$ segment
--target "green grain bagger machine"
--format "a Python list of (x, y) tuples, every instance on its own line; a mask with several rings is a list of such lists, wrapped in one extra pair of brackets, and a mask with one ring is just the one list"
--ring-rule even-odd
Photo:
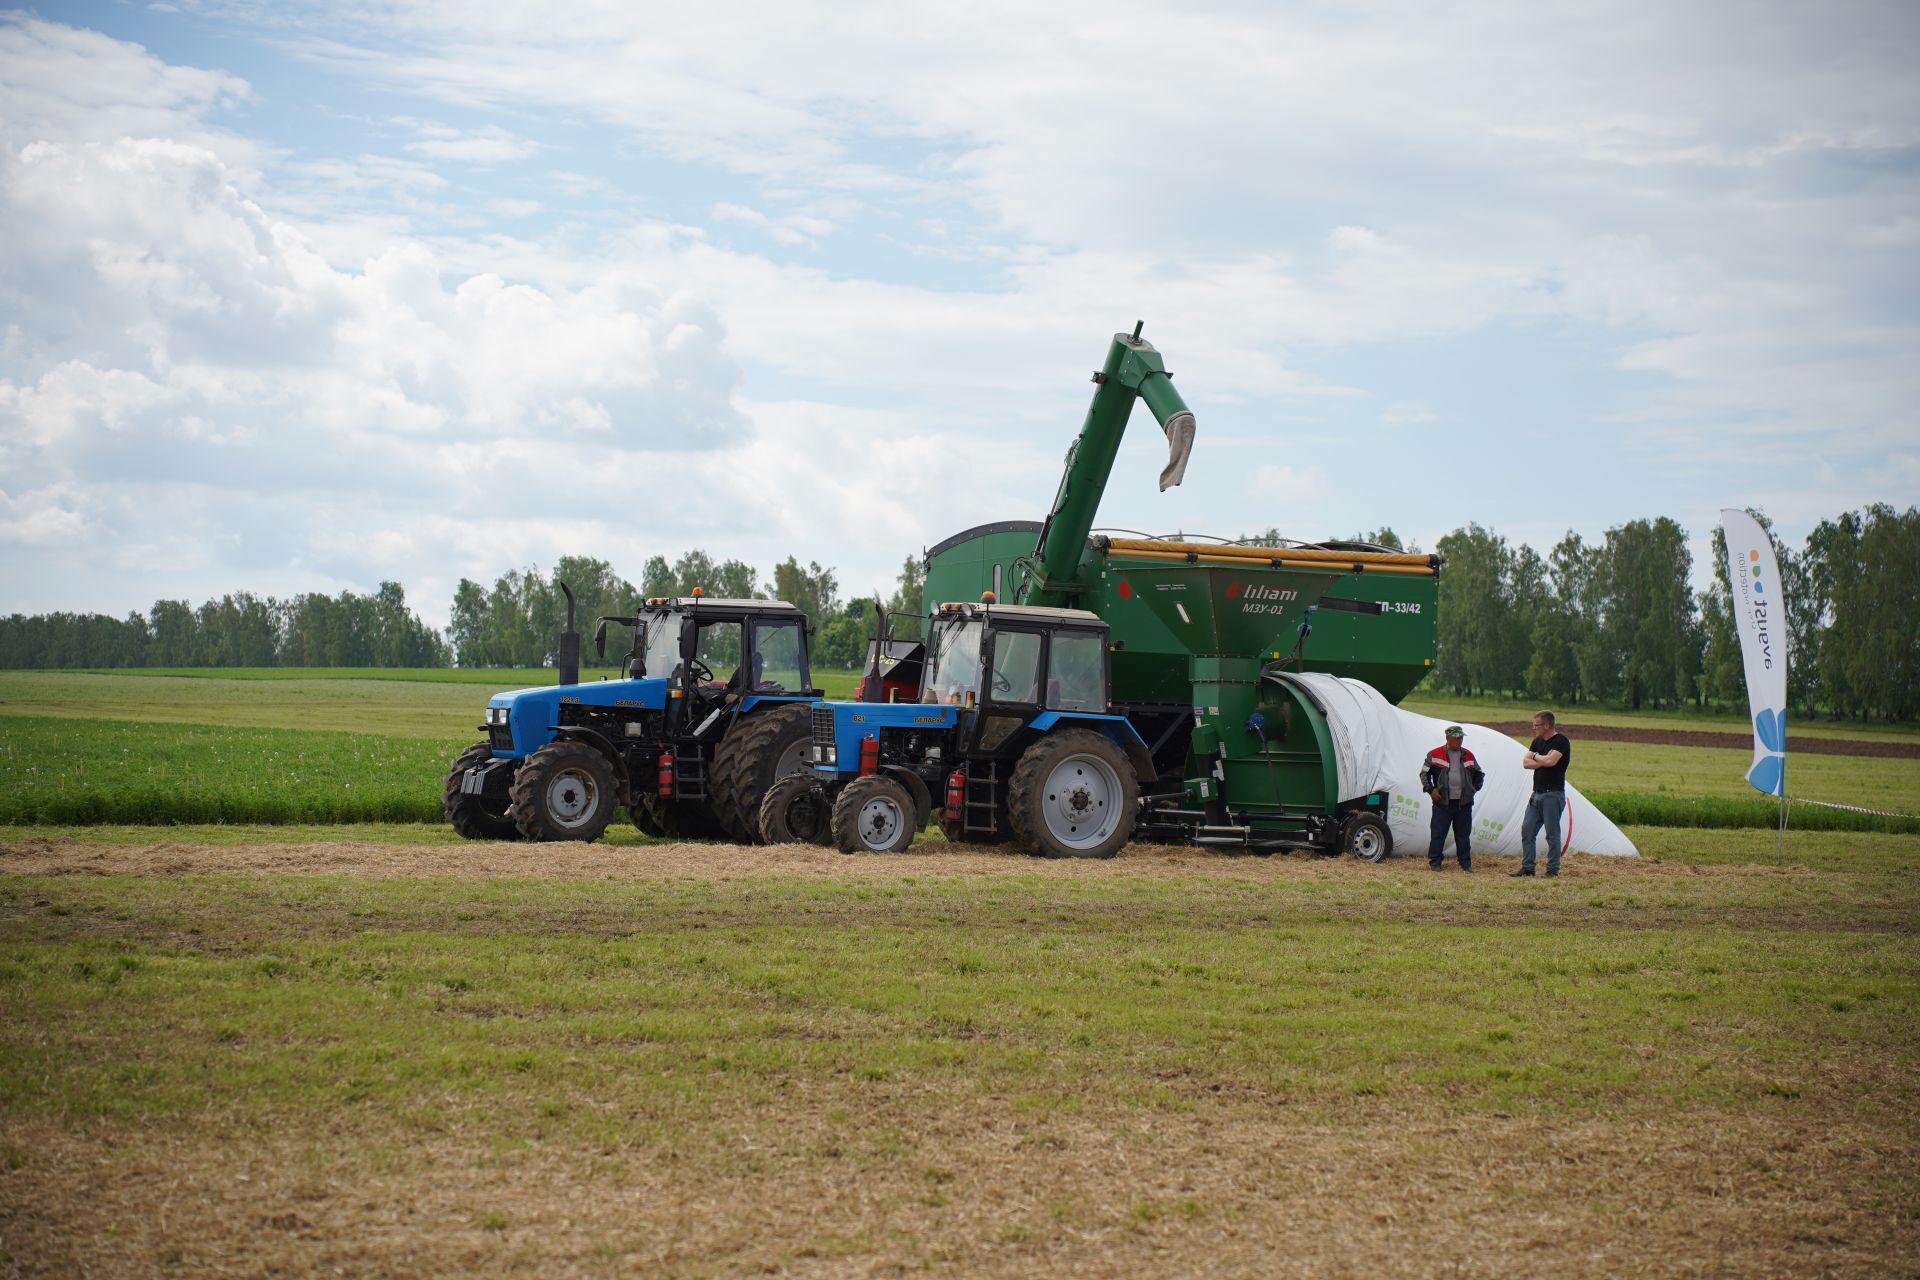
[(1062, 481), (1046, 521), (985, 524), (950, 537), (926, 553), (925, 604), (980, 600), (986, 591), (1013, 603), (1089, 610), (1109, 624), (1112, 710), (1127, 716), (1151, 749), (1158, 778), (1145, 779), (1140, 836), (1254, 848), (1346, 848), (1372, 858), (1386, 853), (1385, 795), (1341, 796), (1326, 712), (1298, 671), (1361, 678), (1396, 703), (1430, 670), (1435, 652), (1438, 557), (1343, 541), (1268, 546), (1193, 537), (1092, 536), (1094, 518), (1135, 400), (1144, 400), (1168, 437), (1171, 456), (1159, 479), (1163, 490), (1182, 481), (1194, 435), (1194, 418), (1174, 388), (1160, 355), (1136, 330), (1112, 340), (1083, 428), (1067, 453)]

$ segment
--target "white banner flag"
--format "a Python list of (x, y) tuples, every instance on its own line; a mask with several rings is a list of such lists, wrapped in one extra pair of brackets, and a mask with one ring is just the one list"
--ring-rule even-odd
[(1784, 795), (1786, 682), (1785, 601), (1771, 540), (1759, 523), (1744, 510), (1723, 509), (1721, 514), (1729, 560), (1732, 609), (1741, 644), (1755, 738), (1753, 763), (1747, 774), (1748, 782), (1763, 794)]

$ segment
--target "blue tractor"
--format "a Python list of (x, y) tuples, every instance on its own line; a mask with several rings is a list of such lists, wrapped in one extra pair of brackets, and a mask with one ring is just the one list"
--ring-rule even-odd
[(787, 602), (691, 597), (649, 599), (633, 617), (600, 617), (594, 640), (603, 657), (608, 623), (631, 626), (634, 638), (619, 679), (578, 682), (578, 641), (568, 592), (568, 623), (560, 645), (561, 684), (495, 694), (486, 709), (486, 740), (466, 749), (453, 762), (444, 787), (444, 811), (456, 832), (472, 839), (593, 841), (603, 833), (619, 806), (646, 835), (757, 841), (759, 801), (779, 776), (810, 769), (810, 708), (821, 696), (810, 684), (807, 617)]
[(1139, 778), (1155, 776), (1147, 746), (1127, 718), (1109, 713), (1108, 627), (1098, 616), (1083, 610), (983, 604), (948, 604), (932, 615), (918, 683), (909, 700), (882, 702), (821, 702), (811, 707), (813, 772), (776, 779), (762, 801), (759, 826), (766, 841), (832, 842), (844, 853), (903, 851), (932, 818), (953, 841), (984, 843), (1013, 841), (1030, 854), (1052, 857), (1112, 857), (1129, 839), (1136, 823)]

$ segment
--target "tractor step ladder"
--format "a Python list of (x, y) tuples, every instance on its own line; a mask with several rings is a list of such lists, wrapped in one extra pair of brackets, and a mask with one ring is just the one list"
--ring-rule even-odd
[(983, 777), (969, 769), (966, 775), (966, 795), (962, 816), (962, 830), (964, 834), (995, 835), (999, 785), (998, 780), (989, 765)]
[(707, 764), (698, 747), (684, 747), (677, 745), (673, 749), (675, 776), (675, 798), (683, 800), (704, 800), (708, 797), (707, 784)]

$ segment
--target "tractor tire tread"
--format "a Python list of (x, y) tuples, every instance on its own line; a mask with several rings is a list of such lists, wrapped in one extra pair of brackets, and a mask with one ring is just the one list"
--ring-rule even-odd
[(716, 747), (713, 775), (713, 806), (735, 838), (751, 843), (764, 843), (759, 820), (762, 801), (776, 779), (770, 775), (792, 740), (811, 739), (811, 708), (805, 704), (791, 704), (753, 713)]
[(1037, 794), (1048, 773), (1061, 757), (1076, 754), (1098, 754), (1114, 765), (1126, 791), (1135, 781), (1134, 771), (1123, 750), (1102, 735), (1089, 729), (1066, 729), (1042, 737), (1022, 754), (1012, 773), (1008, 793), (1008, 817), (1015, 841), (1029, 856), (1111, 858), (1131, 839), (1137, 816), (1132, 795), (1125, 796), (1125, 808), (1115, 832), (1098, 849), (1083, 851), (1058, 850), (1045, 842), (1042, 803)]
[[(850, 781), (836, 797), (832, 811), (831, 828), (834, 846), (845, 854), (903, 852), (910, 846), (916, 832), (911, 820), (915, 808), (913, 798), (899, 782), (883, 775), (870, 775)], [(902, 823), (902, 839), (889, 849), (870, 850), (857, 834), (861, 808), (873, 794), (890, 788), (898, 794), (897, 802), (907, 820)]]
[[(518, 771), (510, 792), (512, 803), (510, 811), (522, 836), (537, 842), (560, 841), (594, 841), (603, 834), (618, 803), (617, 785), (612, 767), (599, 752), (583, 743), (564, 741), (550, 743), (531, 754)], [(541, 810), (541, 795), (555, 771), (577, 760), (596, 775), (595, 780), (602, 799), (596, 820), (571, 833), (551, 826)]]
[(509, 811), (498, 815), (487, 813), (479, 798), (466, 796), (459, 790), (460, 778), (468, 769), (492, 760), (492, 747), (486, 743), (477, 743), (463, 750), (453, 761), (443, 785), (443, 812), (455, 833), (468, 840), (518, 840), (522, 837)]
[[(757, 823), (763, 842), (767, 844), (800, 843), (827, 846), (833, 843), (832, 818), (832, 802), (814, 779), (799, 773), (777, 780), (761, 801)], [(802, 793), (810, 789), (818, 793), (817, 802), (823, 809), (822, 817), (811, 836), (805, 836), (796, 832), (788, 821), (792, 806)]]

